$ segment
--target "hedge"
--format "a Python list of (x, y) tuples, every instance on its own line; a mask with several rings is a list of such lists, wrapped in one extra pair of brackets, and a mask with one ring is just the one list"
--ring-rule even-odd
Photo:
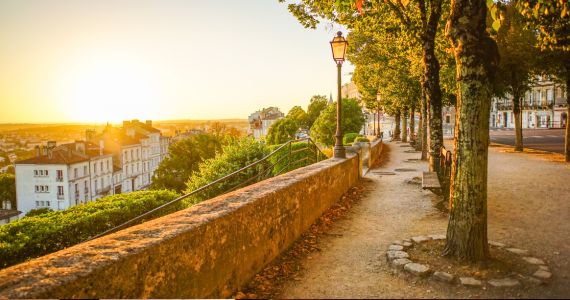
[(343, 139), (343, 143), (344, 145), (351, 144), (355, 141), (356, 138), (362, 136), (358, 133), (348, 133), (344, 135)]
[[(311, 149), (307, 147), (307, 142), (297, 142), (291, 144), (291, 152), (299, 150), (298, 152), (294, 153), (289, 157), (287, 157), (289, 154), (289, 147), (285, 146), (272, 156), (269, 160), (274, 165), (273, 170), (273, 175), (279, 175), (316, 162), (316, 155)], [(272, 152), (273, 151), (282, 145), (274, 145), (269, 147)], [(307, 158), (306, 160), (302, 160), (303, 158)], [(313, 147), (311, 144), (309, 147)]]
[[(123, 223), (156, 207), (174, 199), (179, 195), (172, 191), (160, 190), (158, 191), (141, 191), (104, 197), (92, 202), (75, 206), (65, 210), (48, 212), (43, 214), (23, 218), (0, 227), (0, 267), (7, 267), (29, 259), (45, 255), (85, 241), (94, 236)], [(157, 215), (164, 215), (183, 208), (181, 202), (168, 209), (157, 213)]]

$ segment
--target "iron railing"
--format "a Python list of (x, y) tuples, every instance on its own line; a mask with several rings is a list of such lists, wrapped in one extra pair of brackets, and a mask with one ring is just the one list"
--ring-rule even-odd
[[(310, 138), (304, 138), (286, 142), (262, 158), (233, 172), (200, 187), (190, 192), (142, 214), (134, 218), (93, 237), (87, 240), (92, 240), (145, 221), (174, 212), (185, 207), (180, 201), (186, 200), (190, 203), (195, 203), (215, 197), (272, 177), (321, 161), (328, 158)], [(175, 204), (179, 205), (173, 209)]]

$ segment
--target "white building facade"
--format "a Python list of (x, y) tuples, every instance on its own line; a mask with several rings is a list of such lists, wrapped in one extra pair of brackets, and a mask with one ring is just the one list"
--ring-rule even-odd
[[(530, 90), (526, 92), (521, 102), (521, 108), (522, 128), (564, 128), (568, 122), (566, 98), (564, 85), (558, 84), (546, 76), (537, 76), (536, 82), (531, 85)], [(490, 124), (491, 128), (515, 128), (512, 98), (511, 94), (504, 98), (493, 98), (491, 107)]]

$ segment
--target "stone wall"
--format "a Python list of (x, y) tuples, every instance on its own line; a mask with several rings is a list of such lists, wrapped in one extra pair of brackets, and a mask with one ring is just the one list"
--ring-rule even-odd
[(383, 147), (383, 143), (381, 139), (374, 140), (376, 141), (371, 142), (369, 149), (369, 156), (368, 164), (369, 168), (370, 168), (379, 161), (380, 157)]
[(82, 244), (27, 262), (0, 271), (0, 298), (183, 298), (228, 297), (290, 245), (328, 208), (359, 179), (359, 163), (357, 156), (351, 155), (347, 160), (329, 159), (203, 202), (185, 210), (135, 226), (99, 239)]

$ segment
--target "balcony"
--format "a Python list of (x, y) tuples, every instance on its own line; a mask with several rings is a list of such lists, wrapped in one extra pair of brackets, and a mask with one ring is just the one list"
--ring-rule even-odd
[(63, 200), (64, 198), (64, 194), (57, 194), (57, 199), (59, 200)]
[(63, 182), (63, 177), (56, 177), (56, 181), (59, 182)]

